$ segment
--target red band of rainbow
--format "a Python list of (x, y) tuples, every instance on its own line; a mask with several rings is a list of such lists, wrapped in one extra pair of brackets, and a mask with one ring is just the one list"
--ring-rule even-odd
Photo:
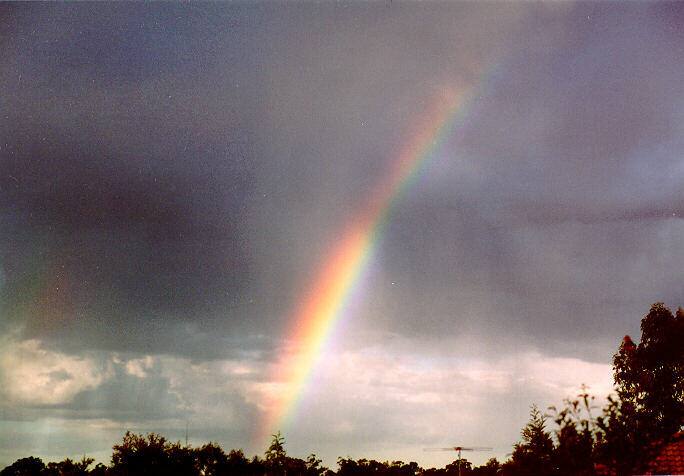
[(285, 342), (289, 344), (276, 365), (272, 380), (279, 383), (273, 400), (267, 403), (262, 415), (262, 422), (257, 427), (254, 443), (260, 446), (268, 443), (271, 435), (287, 424), (287, 419), (294, 411), (298, 399), (317, 364), (319, 357), (342, 314), (341, 310), (351, 295), (378, 243), (388, 219), (406, 191), (428, 165), (440, 146), (465, 116), (472, 94), (455, 97), (452, 93), (451, 97), (440, 97), (433, 108), (415, 128), (410, 140), (401, 149), (385, 179), (377, 186), (364, 207), (335, 244), (301, 297), (290, 320), (293, 324)]

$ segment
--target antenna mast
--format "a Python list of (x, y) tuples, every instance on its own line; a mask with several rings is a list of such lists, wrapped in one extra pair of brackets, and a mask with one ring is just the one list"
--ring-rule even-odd
[(490, 451), (493, 449), (490, 447), (473, 447), (453, 446), (455, 447), (431, 448), (425, 448), (424, 451), (458, 451), (458, 466), (459, 476), (461, 476), (461, 466), (462, 462), (461, 451)]

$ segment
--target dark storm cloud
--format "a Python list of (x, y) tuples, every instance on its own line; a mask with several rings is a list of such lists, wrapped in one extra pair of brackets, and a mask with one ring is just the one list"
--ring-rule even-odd
[[(680, 105), (681, 45), (662, 6), (629, 5), (616, 14), (609, 8), (591, 4), (462, 6), (440, 5), (295, 6), (290, 8), (255, 6), (94, 6), (7, 7), (3, 73), (11, 93), (4, 96), (2, 156), (3, 294), (11, 304), (7, 316), (25, 324), (29, 335), (65, 336), (74, 345), (188, 353), (202, 358), (244, 345), (217, 336), (246, 329), (263, 343), (278, 333), (312, 271), (391, 164), (394, 152), (411, 137), (410, 125), (440, 88), (475, 89), (478, 93), (462, 127), (397, 209), (376, 260), (378, 282), (371, 283), (369, 319), (402, 332), (443, 332), (457, 322), (460, 330), (524, 335), (534, 329), (548, 337), (595, 325), (598, 333), (610, 331), (587, 316), (590, 310), (637, 294), (618, 291), (630, 264), (620, 256), (635, 253), (651, 268), (663, 261), (676, 265), (654, 241), (671, 229), (669, 245), (678, 244), (671, 219), (682, 214)], [(615, 289), (602, 298), (597, 288)], [(645, 291), (642, 300), (660, 294)]]
[(680, 103), (682, 66), (679, 60), (682, 46), (661, 32), (659, 23), (642, 22), (628, 28), (599, 17), (597, 26), (588, 33), (582, 48), (559, 48), (547, 54), (514, 57), (501, 66), (477, 106), (479, 112), (455, 153), (466, 160), (473, 169), (461, 179), (472, 197), (486, 201), (490, 215), (504, 224), (522, 222), (544, 224), (571, 219), (589, 223), (645, 217), (681, 211), (682, 197), (678, 156), (681, 149)]
[[(682, 245), (681, 233), (684, 208), (681, 129), (682, 86), (681, 41), (663, 29), (663, 19), (647, 9), (638, 22), (628, 10), (619, 22), (608, 11), (584, 5), (572, 17), (574, 42), (551, 49), (513, 55), (497, 66), (480, 90), (457, 142), (448, 142), (391, 222), (380, 259), (385, 283), (376, 289), (381, 313), (399, 332), (449, 332), (473, 332), (496, 342), (511, 337), (563, 353), (576, 353), (575, 342), (613, 336), (634, 323), (633, 309), (661, 299), (682, 300), (676, 277), (684, 264), (675, 250)], [(593, 346), (581, 351), (584, 357), (606, 359)]]
[(180, 71), (187, 74), (187, 55), (180, 54), (179, 45), (192, 49), (176, 33), (188, 33), (187, 24), (165, 10), (143, 9), (142, 15), (125, 7), (99, 10), (89, 17), (90, 8), (50, 7), (47, 11), (24, 6), (9, 10), (7, 18), (19, 34), (9, 35), (3, 55), (9, 59), (2, 71), (13, 94), (4, 95), (3, 137), (0, 180), (3, 232), (3, 296), (9, 304), (7, 319), (25, 321), (29, 335), (58, 334), (74, 337), (79, 345), (108, 347), (112, 338), (125, 348), (134, 342), (147, 342), (164, 326), (174, 327), (174, 321), (221, 316), (240, 305), (249, 293), (244, 291), (251, 274), (241, 225), (254, 174), (245, 164), (249, 159), (249, 139), (226, 120), (225, 138), (200, 136), (193, 126), (182, 127), (184, 100), (169, 107), (169, 98), (180, 90), (178, 84), (163, 82), (150, 87), (146, 83)]
[[(242, 201), (248, 192), (248, 174), (227, 163), (205, 164), (206, 169), (196, 174), (177, 172), (166, 166), (145, 170), (154, 157), (136, 169), (134, 163), (124, 161), (105, 148), (61, 141), (55, 145), (18, 144), (19, 152), (3, 162), (3, 208), (10, 219), (10, 232), (4, 235), (5, 247), (4, 271), (8, 283), (4, 291), (8, 299), (26, 297), (26, 291), (13, 285), (21, 282), (23, 272), (40, 272), (42, 276), (30, 276), (29, 280), (55, 279), (55, 291), (46, 304), (54, 311), (56, 301), (63, 303), (64, 314), (118, 313), (122, 320), (164, 314), (167, 318), (200, 313), (213, 314), (235, 302), (249, 277), (243, 240), (237, 225), (244, 210)], [(26, 270), (27, 255), (38, 262), (38, 270)], [(47, 132), (43, 132), (48, 143), (56, 139)]]
[[(54, 341), (105, 348), (162, 349), (174, 343), (173, 351), (207, 353), (209, 340), (189, 335), (187, 325), (224, 330), (227, 322), (270, 334), (270, 324), (286, 317), (298, 290), (339, 230), (336, 225), (353, 210), (383, 171), (386, 152), (398, 140), (398, 126), (426, 96), (414, 93), (417, 82), (428, 80), (428, 90), (455, 76), (461, 83), (471, 77), (479, 59), (471, 57), (472, 28), (464, 17), (456, 20), (466, 31), (452, 30), (443, 22), (435, 32), (413, 24), (411, 8), (388, 16), (384, 6), (365, 7), (358, 11), (332, 7), (282, 9), (282, 17), (264, 7), (195, 7), (50, 5), (5, 7), (3, 69), (8, 94), (3, 95), (3, 132), (0, 184), (2, 189), (4, 298), (8, 301), (7, 319), (25, 324), (28, 336), (52, 336)], [(430, 79), (423, 73), (438, 61), (440, 72)], [(325, 26), (339, 22), (346, 27), (332, 31)], [(423, 13), (437, 20), (440, 14), (426, 9)], [(442, 34), (449, 35), (448, 44), (456, 48), (444, 48)], [(441, 51), (449, 51), (449, 59), (436, 58)], [(500, 17), (518, 16), (509, 8)], [(366, 49), (369, 55), (351, 54)]]

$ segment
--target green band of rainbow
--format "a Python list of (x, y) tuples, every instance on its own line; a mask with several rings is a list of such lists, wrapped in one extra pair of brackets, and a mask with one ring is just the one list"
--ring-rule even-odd
[(255, 444), (262, 445), (267, 444), (271, 434), (285, 425), (297, 406), (297, 400), (305, 388), (319, 357), (342, 314), (342, 310), (353, 292), (368, 262), (379, 242), (388, 219), (406, 191), (428, 165), (437, 150), (466, 114), (471, 95), (463, 94), (458, 98), (441, 98), (433, 109), (415, 129), (410, 139), (397, 156), (389, 173), (377, 187), (367, 203), (337, 242), (298, 303), (291, 319), (293, 325), (287, 339), (289, 345), (277, 364), (272, 380), (280, 384), (264, 410), (262, 422), (257, 428)]

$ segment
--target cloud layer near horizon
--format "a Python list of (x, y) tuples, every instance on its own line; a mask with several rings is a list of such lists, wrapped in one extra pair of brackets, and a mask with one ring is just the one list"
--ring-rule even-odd
[[(421, 448), (449, 444), (444, 436), (458, 427), (461, 439), (489, 441), (499, 458), (508, 451), (509, 439), (524, 424), (531, 400), (557, 402), (580, 393), (579, 381), (587, 385), (594, 394), (606, 396), (610, 391), (610, 365), (585, 362), (574, 358), (549, 358), (534, 352), (524, 352), (501, 359), (474, 358), (468, 348), (450, 353), (406, 352), (410, 342), (392, 339), (386, 344), (326, 355), (294, 415), (289, 430), (294, 434), (315, 434), (324, 429), (325, 438), (315, 442), (295, 438), (288, 444), (289, 453), (302, 456), (314, 451), (332, 465), (338, 456), (390, 458), (393, 451), (404, 458), (438, 466), (449, 462), (440, 455), (424, 455)], [(2, 379), (3, 419), (16, 429), (3, 435), (4, 454), (11, 454), (18, 432), (23, 439), (34, 437), (33, 452), (59, 459), (54, 440), (74, 422), (81, 423), (83, 432), (92, 436), (92, 442), (79, 442), (81, 450), (107, 460), (106, 448), (119, 439), (123, 431), (166, 430), (171, 438), (181, 439), (182, 423), (187, 423), (193, 444), (211, 441), (243, 442), (235, 445), (257, 453), (261, 450), (247, 445), (259, 409), (269, 405), (273, 391), (281, 391), (262, 366), (249, 361), (219, 360), (195, 363), (187, 359), (168, 356), (125, 357), (119, 354), (93, 355), (78, 358), (42, 348), (33, 339), (10, 345), (0, 361)], [(502, 409), (517, 415), (509, 421), (501, 420)], [(39, 435), (44, 426), (52, 426), (52, 435)], [(500, 427), (500, 435), (491, 435), (491, 427)]]

